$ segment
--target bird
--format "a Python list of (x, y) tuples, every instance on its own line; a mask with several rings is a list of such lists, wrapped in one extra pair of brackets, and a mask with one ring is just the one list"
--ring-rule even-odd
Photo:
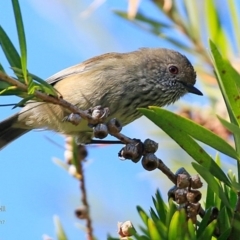
[[(145, 108), (149, 106), (157, 106), (162, 107), (173, 103), (183, 96), (187, 93), (191, 93), (199, 95), (204, 95), (194, 85), (196, 82), (196, 72), (187, 57), (176, 51), (164, 48), (140, 48), (138, 50), (126, 53), (108, 53), (91, 58), (77, 65), (65, 69), (57, 73), (46, 80), (50, 84), (62, 95), (63, 99), (78, 107), (82, 110), (86, 110), (99, 105), (103, 107), (109, 107), (110, 113), (107, 119), (116, 118), (124, 126), (132, 122), (143, 115), (136, 108)], [(51, 103), (32, 101), (27, 102), (19, 112), (0, 122), (0, 149), (2, 149), (7, 145), (19, 137), (33, 129), (39, 129), (50, 130), (75, 137), (77, 142), (84, 144), (90, 143), (93, 137), (93, 131), (88, 125), (87, 121), (83, 119), (77, 126), (67, 121), (62, 121), (71, 113), (63, 107)]]

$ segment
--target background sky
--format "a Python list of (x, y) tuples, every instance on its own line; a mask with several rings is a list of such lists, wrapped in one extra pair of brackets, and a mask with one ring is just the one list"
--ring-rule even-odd
[[(0, 240), (29, 239), (41, 239), (44, 233), (56, 239), (52, 216), (59, 215), (69, 240), (84, 239), (85, 234), (81, 228), (86, 223), (75, 218), (74, 211), (80, 204), (80, 198), (79, 183), (65, 171), (57, 166), (52, 161), (53, 156), (64, 160), (64, 138), (56, 133), (43, 131), (32, 131), (14, 142), (0, 152), (0, 206), (5, 206), (6, 211), (0, 213)], [(68, 0), (21, 0), (20, 4), (24, 21), (28, 52), (28, 70), (42, 78), (46, 78), (63, 69), (94, 56), (108, 52), (127, 52), (143, 47), (163, 47), (174, 48), (165, 41), (158, 38), (117, 17), (111, 10), (116, 9), (127, 10), (127, 1), (107, 1), (89, 16), (83, 17), (83, 12), (92, 1)], [(122, 146), (88, 147), (89, 155), (84, 166), (86, 178), (87, 191), (93, 223), (95, 236), (99, 239), (106, 239), (107, 232), (117, 237), (117, 222), (131, 220), (136, 227), (141, 222), (136, 210), (136, 204), (147, 210), (152, 206), (152, 197), (158, 187), (165, 197), (167, 191), (172, 185), (160, 171), (145, 172), (140, 163), (135, 164), (129, 161), (119, 161), (117, 154)], [(185, 159), (184, 166), (188, 169), (191, 161), (182, 150), (176, 155), (168, 153), (177, 147), (147, 119), (141, 118), (123, 129), (123, 133), (131, 137), (143, 139), (150, 138), (160, 143), (157, 155), (170, 166), (174, 172), (183, 165), (181, 159)], [(0, 1), (0, 23), (7, 32), (15, 44), (17, 44), (17, 37), (12, 8), (11, 1)], [(141, 7), (147, 14), (156, 15), (157, 11), (150, 1), (142, 1)], [(0, 107), (0, 121), (19, 110), (5, 107)], [(182, 99), (180, 103), (186, 101), (199, 105), (199, 98), (189, 94)], [(1, 97), (0, 104), (17, 102), (16, 98)], [(7, 70), (8, 65), (2, 53), (0, 53), (0, 61)], [(48, 138), (57, 143), (53, 144)], [(206, 101), (203, 96), (201, 102)], [(196, 87), (201, 89), (201, 84)]]

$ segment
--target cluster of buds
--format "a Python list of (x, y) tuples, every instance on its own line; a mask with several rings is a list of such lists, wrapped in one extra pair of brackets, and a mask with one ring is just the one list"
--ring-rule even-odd
[(196, 223), (197, 219), (197, 215), (198, 215), (201, 209), (201, 204), (198, 202), (200, 201), (202, 196), (201, 192), (197, 189), (201, 188), (203, 184), (202, 183), (200, 178), (199, 175), (194, 176), (190, 176), (190, 175), (184, 168), (180, 168), (175, 174), (177, 178), (177, 183), (174, 187), (169, 190), (168, 195), (169, 198), (173, 198), (179, 205), (179, 209), (184, 208), (186, 211), (188, 219), (192, 219), (193, 223)]
[(156, 152), (158, 148), (158, 144), (152, 140), (148, 139), (146, 139), (143, 143), (139, 140), (135, 139), (133, 143), (126, 144), (126, 146), (121, 149), (118, 155), (120, 159), (129, 159), (136, 163), (142, 158), (141, 163), (142, 161), (142, 165), (146, 170), (150, 171), (154, 170), (158, 168), (158, 159), (154, 153)]

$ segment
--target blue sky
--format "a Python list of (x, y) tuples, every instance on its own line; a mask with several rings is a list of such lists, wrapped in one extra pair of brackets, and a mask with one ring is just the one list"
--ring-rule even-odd
[[(5, 206), (6, 212), (0, 212), (0, 220), (5, 221), (0, 226), (0, 239), (40, 239), (43, 234), (55, 237), (53, 218), (54, 214), (59, 216), (69, 239), (84, 239), (85, 234), (78, 226), (86, 224), (74, 217), (74, 211), (80, 204), (79, 183), (66, 172), (52, 162), (53, 156), (64, 160), (64, 138), (56, 133), (41, 131), (32, 131), (11, 144), (0, 152), (0, 206)], [(58, 71), (94, 56), (107, 52), (125, 52), (134, 50), (140, 47), (173, 47), (166, 42), (122, 20), (113, 13), (112, 9), (127, 10), (127, 1), (108, 1), (86, 18), (80, 17), (82, 13), (92, 1), (62, 0), (24, 0), (20, 1), (25, 27), (28, 49), (28, 69), (33, 73), (43, 78), (47, 78)], [(119, 161), (117, 154), (122, 146), (109, 146), (100, 148), (88, 147), (89, 153), (88, 160), (85, 165), (86, 183), (93, 221), (95, 236), (99, 239), (105, 239), (107, 233), (117, 236), (117, 221), (131, 220), (137, 226), (140, 222), (135, 206), (140, 205), (147, 210), (152, 206), (151, 195), (154, 195), (157, 187), (164, 193), (173, 185), (160, 172), (156, 171), (149, 173), (144, 171), (140, 163), (134, 164), (129, 161)], [(163, 138), (163, 134), (151, 123), (146, 118), (141, 118), (128, 126), (122, 131), (129, 136), (143, 140), (149, 137), (158, 142), (161, 150), (157, 155), (167, 160), (175, 171), (181, 165), (173, 164), (172, 158), (167, 154), (175, 145), (170, 142), (169, 138)], [(14, 18), (10, 1), (0, 1), (1, 12), (0, 23), (17, 45), (17, 39)], [(0, 121), (19, 110), (4, 107), (0, 109)], [(145, 12), (153, 15), (157, 12), (150, 2), (146, 1), (141, 5)], [(8, 97), (1, 97), (0, 104), (16, 102), (16, 98)], [(190, 101), (198, 104), (199, 98), (188, 94), (182, 101)], [(0, 61), (8, 70), (8, 65), (2, 53), (0, 53)], [(186, 158), (190, 166), (190, 160), (181, 150), (179, 157)], [(62, 146), (61, 148), (46, 139), (49, 138)]]

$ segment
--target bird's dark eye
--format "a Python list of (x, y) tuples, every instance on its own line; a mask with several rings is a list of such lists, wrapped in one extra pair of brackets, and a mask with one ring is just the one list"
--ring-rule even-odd
[(173, 65), (171, 65), (171, 67), (170, 65), (168, 69), (170, 73), (174, 74), (178, 74), (178, 67), (177, 67)]

